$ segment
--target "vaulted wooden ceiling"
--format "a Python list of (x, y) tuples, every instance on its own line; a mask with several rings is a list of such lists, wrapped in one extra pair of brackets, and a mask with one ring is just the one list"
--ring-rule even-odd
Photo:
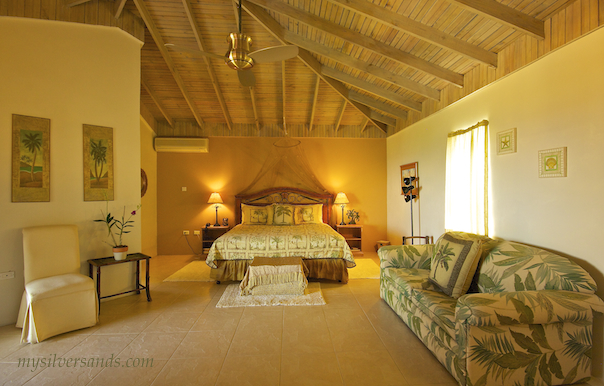
[(604, 17), (604, 0), (242, 0), (242, 31), (253, 38), (253, 50), (286, 44), (299, 46), (298, 57), (281, 62), (255, 64), (253, 70), (257, 84), (252, 88), (241, 86), (236, 71), (226, 66), (222, 60), (196, 55), (195, 50), (224, 55), (229, 47), (225, 37), (238, 29), (237, 3), (232, 0), (57, 0), (57, 9), (85, 7), (86, 16), (95, 5), (99, 16), (109, 3), (113, 17), (118, 20), (129, 14), (144, 25), (144, 45), (141, 56), (142, 73), (141, 104), (160, 135), (318, 136), (383, 137), (400, 130), (602, 24)]

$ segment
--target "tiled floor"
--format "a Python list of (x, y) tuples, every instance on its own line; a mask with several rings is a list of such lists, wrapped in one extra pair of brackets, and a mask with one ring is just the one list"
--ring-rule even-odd
[[(456, 385), (455, 381), (415, 336), (379, 297), (379, 279), (352, 279), (348, 284), (320, 283), (328, 305), (315, 307), (276, 307), (220, 308), (215, 306), (226, 286), (208, 282), (165, 282), (161, 281), (190, 261), (192, 256), (162, 256), (153, 258), (151, 268), (151, 288), (153, 301), (148, 304), (144, 295), (126, 297), (102, 303), (99, 324), (94, 327), (55, 337), (36, 345), (19, 345), (20, 330), (10, 326), (0, 327), (0, 385), (179, 385), (284, 385)], [(17, 366), (18, 358), (56, 358), (85, 358), (120, 359), (120, 366), (104, 367), (68, 367), (26, 368)], [(153, 367), (122, 367), (127, 358), (153, 358)]]

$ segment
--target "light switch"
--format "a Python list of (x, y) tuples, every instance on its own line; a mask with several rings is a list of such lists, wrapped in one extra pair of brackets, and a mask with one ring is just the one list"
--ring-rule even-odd
[(181, 188), (183, 192), (186, 192), (187, 191), (187, 187), (183, 187)]

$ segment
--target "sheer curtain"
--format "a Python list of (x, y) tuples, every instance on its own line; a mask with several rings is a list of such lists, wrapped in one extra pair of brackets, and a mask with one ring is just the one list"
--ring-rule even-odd
[(488, 235), (488, 121), (484, 120), (476, 125), (467, 129), (449, 134), (447, 141), (446, 160), (445, 216), (445, 230), (461, 231), (484, 235)]

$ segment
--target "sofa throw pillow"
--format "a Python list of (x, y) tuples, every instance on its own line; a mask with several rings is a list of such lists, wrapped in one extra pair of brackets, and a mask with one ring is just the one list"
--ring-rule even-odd
[(241, 206), (242, 216), (242, 224), (247, 225), (271, 225), (273, 217), (273, 208), (271, 205), (263, 206), (258, 206), (242, 204)]
[(273, 204), (273, 225), (294, 225), (294, 213), (293, 206), (286, 204)]
[(432, 258), (429, 280), (439, 287), (446, 294), (454, 298), (458, 298), (467, 292), (480, 259), (481, 255), (481, 240), (471, 239), (448, 233), (444, 233), (438, 240), (435, 246)]
[(294, 206), (294, 221), (296, 225), (314, 223), (322, 223), (322, 204), (314, 204), (310, 205), (298, 205)]

